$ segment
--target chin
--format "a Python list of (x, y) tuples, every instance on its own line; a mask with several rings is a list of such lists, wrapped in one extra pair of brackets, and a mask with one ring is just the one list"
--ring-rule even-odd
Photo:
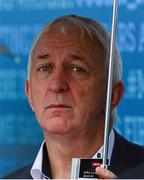
[(64, 127), (60, 128), (62, 127), (51, 127), (50, 129), (50, 127), (46, 129), (45, 128), (45, 132), (50, 133), (48, 134), (52, 134), (55, 135), (53, 134), (58, 135), (65, 135), (70, 133), (72, 131), (68, 128), (62, 128)]
[(72, 130), (72, 126), (67, 121), (59, 119), (55, 120), (57, 119), (53, 119), (50, 123), (50, 121), (46, 123), (48, 124), (43, 125), (42, 128), (43, 128), (45, 132), (49, 133), (54, 134), (64, 135), (70, 133)]

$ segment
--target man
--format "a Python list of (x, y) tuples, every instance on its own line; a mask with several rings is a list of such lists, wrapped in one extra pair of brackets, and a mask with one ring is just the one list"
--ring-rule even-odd
[[(58, 18), (50, 24), (46, 26), (38, 36), (31, 50), (28, 63), (28, 78), (26, 81), (26, 92), (30, 106), (35, 113), (38, 121), (43, 130), (45, 139), (34, 163), (6, 177), (7, 178), (29, 178), (40, 179), (44, 178), (65, 179), (70, 179), (72, 158), (97, 158), (98, 154), (102, 154), (103, 142), (106, 97), (109, 51), (110, 39), (108, 34), (102, 26), (94, 20), (74, 15), (69, 15)], [(109, 146), (108, 157), (110, 164), (109, 168), (115, 173), (119, 174), (136, 165), (144, 161), (144, 148), (130, 143), (120, 136), (117, 132), (112, 129), (113, 122), (115, 118), (115, 109), (123, 95), (123, 85), (120, 79), (121, 64), (118, 50), (115, 49), (114, 74), (111, 110), (112, 112), (110, 124)]]

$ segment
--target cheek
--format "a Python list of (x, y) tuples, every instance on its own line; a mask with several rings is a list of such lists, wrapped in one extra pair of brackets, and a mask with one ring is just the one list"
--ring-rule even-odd
[(86, 115), (92, 106), (93, 106), (94, 94), (92, 94), (90, 86), (87, 84), (89, 83), (82, 85), (84, 84), (82, 84), (78, 86), (74, 86), (73, 84), (73, 89), (72, 94), (75, 104), (75, 110), (77, 115), (79, 116), (83, 115), (81, 116), (86, 116)]
[(32, 83), (31, 90), (32, 103), (35, 111), (38, 111), (40, 107), (42, 107), (44, 97), (46, 89), (46, 87), (41, 84), (41, 85), (37, 83)]
[(72, 96), (73, 96), (76, 102), (81, 103), (84, 101), (85, 101), (85, 100), (87, 97), (89, 90), (88, 86), (86, 84), (82, 85), (84, 84), (72, 84), (71, 87)]
[(81, 107), (85, 109), (85, 111), (90, 111), (94, 109), (104, 109), (105, 105), (106, 94), (106, 90), (105, 87), (100, 84), (99, 85), (97, 84), (87, 83), (87, 84), (79, 86), (79, 88), (75, 89), (75, 98), (77, 102)]

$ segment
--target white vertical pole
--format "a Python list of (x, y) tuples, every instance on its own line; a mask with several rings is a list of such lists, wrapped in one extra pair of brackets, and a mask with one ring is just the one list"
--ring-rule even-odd
[(118, 4), (118, 0), (114, 0), (113, 7), (112, 25), (111, 39), (110, 48), (109, 67), (108, 73), (108, 77), (107, 94), (106, 107), (105, 122), (104, 137), (103, 154), (103, 162), (102, 166), (106, 169), (107, 169), (107, 161), (108, 153), (109, 137), (109, 126), (110, 120), (111, 104), (112, 91), (113, 81), (113, 71), (114, 59), (115, 43), (116, 26), (117, 22), (117, 14)]

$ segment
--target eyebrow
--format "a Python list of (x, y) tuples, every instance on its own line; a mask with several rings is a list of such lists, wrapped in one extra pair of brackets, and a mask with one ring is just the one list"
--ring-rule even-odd
[(49, 58), (50, 55), (48, 54), (41, 54), (43, 55), (38, 55), (38, 59), (45, 59)]
[(69, 56), (73, 59), (77, 60), (81, 60), (85, 59), (83, 56), (74, 54), (72, 54)]
[(70, 56), (73, 60), (77, 60), (82, 62), (87, 65), (90, 66), (88, 62), (87, 62), (85, 57), (81, 55), (73, 54), (70, 55)]
[[(82, 56), (74, 54), (71, 54), (70, 56), (71, 58), (76, 60), (80, 60), (84, 59)], [(50, 57), (50, 55), (48, 54), (41, 54), (43, 55), (38, 55), (38, 59), (46, 59)]]
[[(70, 60), (77, 60), (82, 62), (88, 65), (87, 61), (86, 61), (84, 56), (75, 54), (71, 54), (68, 56), (72, 59)], [(41, 54), (37, 56), (38, 59), (47, 60), (50, 56), (51, 55), (47, 53), (45, 54)]]

